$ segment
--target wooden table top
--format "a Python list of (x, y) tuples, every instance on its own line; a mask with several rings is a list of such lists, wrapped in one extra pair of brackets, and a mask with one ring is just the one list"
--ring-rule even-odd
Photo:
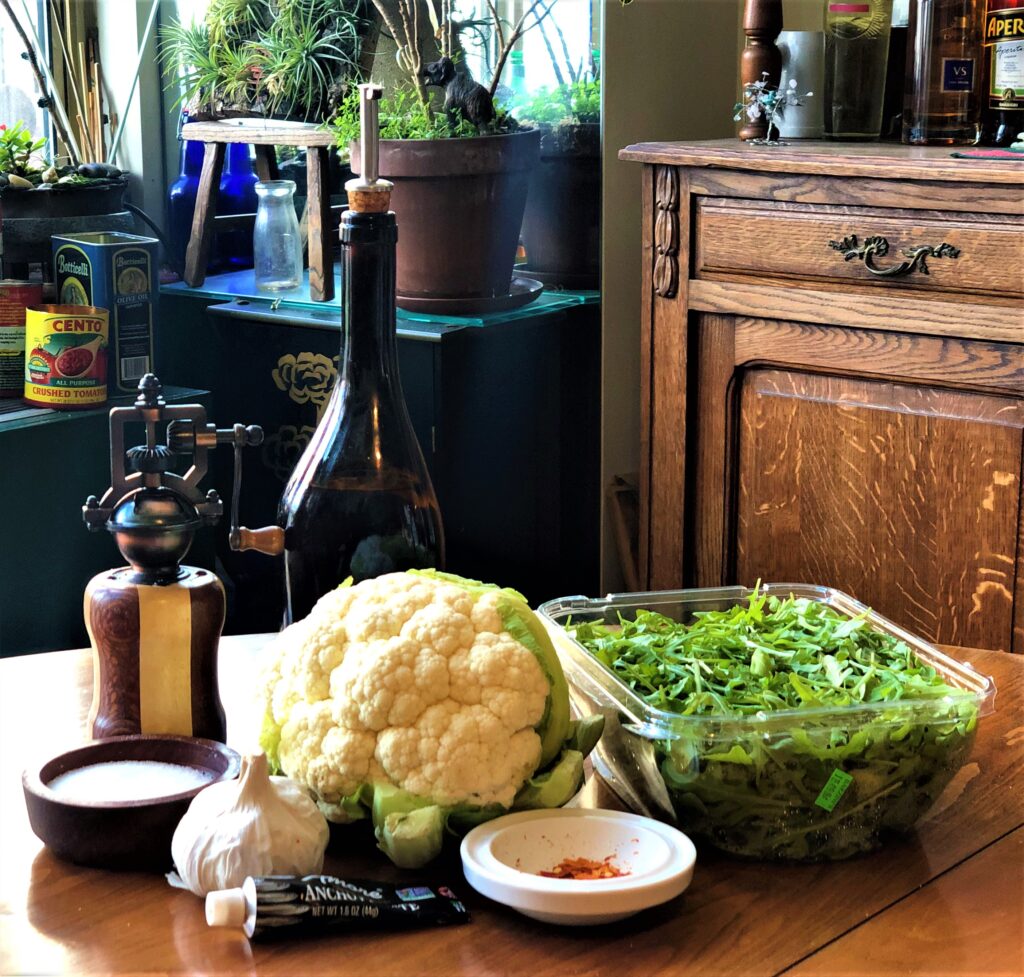
[[(91, 655), (74, 650), (0, 661), (0, 975), (30, 974), (299, 975), (558, 975), (792, 975), (802, 977), (913, 975), (1021, 975), (1024, 965), (1024, 658), (994, 652), (951, 650), (997, 680), (997, 712), (981, 720), (974, 753), (912, 835), (867, 856), (832, 864), (780, 865), (742, 862), (701, 849), (692, 886), (674, 901), (614, 925), (577, 929), (540, 925), (478, 895), (464, 882), (455, 853), (420, 875), (453, 886), (474, 913), (472, 925), (394, 935), (331, 936), (307, 943), (250, 944), (241, 932), (207, 929), (201, 899), (169, 887), (162, 876), (85, 869), (57, 861), (30, 832), (20, 782), (21, 771), (81, 742), (92, 689)], [(264, 635), (222, 641), (221, 686), (229, 719), (228, 741), (240, 750), (252, 743), (252, 688)], [(338, 829), (324, 871), (348, 877), (402, 878), (358, 829)], [(612, 806), (592, 782), (585, 797)]]
[(955, 147), (933, 146), (909, 146), (898, 143), (797, 140), (767, 149), (735, 138), (686, 142), (646, 142), (628, 146), (619, 151), (619, 159), (650, 164), (724, 168), (764, 172), (817, 174), (834, 177), (848, 176), (890, 180), (899, 179), (943, 180), (966, 184), (1000, 184), (1012, 187), (1024, 185), (1024, 168), (1017, 159), (973, 159), (952, 157)]

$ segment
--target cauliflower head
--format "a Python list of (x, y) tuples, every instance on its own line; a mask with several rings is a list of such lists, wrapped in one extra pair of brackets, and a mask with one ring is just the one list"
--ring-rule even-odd
[[(313, 790), (327, 818), (344, 823), (372, 813), (381, 845), (397, 863), (423, 864), (424, 853), (439, 848), (442, 831), (454, 814), (467, 826), (513, 807), (518, 794), (537, 795), (537, 774), (562, 756), (566, 740), (575, 731), (569, 720), (568, 687), (549, 637), (521, 594), (431, 570), (385, 574), (326, 594), (306, 617), (279, 635), (265, 678), (266, 710), (261, 742), (273, 766)], [(570, 774), (582, 777), (582, 755), (578, 759)], [(416, 842), (401, 851), (411, 832)]]

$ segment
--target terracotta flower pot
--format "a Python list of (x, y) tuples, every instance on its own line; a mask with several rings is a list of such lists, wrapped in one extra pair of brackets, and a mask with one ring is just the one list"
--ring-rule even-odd
[[(398, 220), (397, 271), (398, 305), (404, 298), (417, 302), (430, 299), (433, 311), (444, 312), (444, 300), (452, 300), (453, 310), (465, 311), (466, 300), (495, 298), (508, 295), (532, 170), (538, 160), (540, 133), (537, 129), (504, 135), (431, 140), (383, 140), (380, 144), (380, 174), (394, 183), (391, 206)], [(352, 166), (355, 173), (361, 173), (358, 144), (352, 146)]]
[(542, 127), (539, 164), (533, 175), (522, 228), (522, 236), (527, 258), (523, 273), (547, 283), (573, 289), (595, 289), (599, 287), (600, 260), (601, 145), (599, 123)]

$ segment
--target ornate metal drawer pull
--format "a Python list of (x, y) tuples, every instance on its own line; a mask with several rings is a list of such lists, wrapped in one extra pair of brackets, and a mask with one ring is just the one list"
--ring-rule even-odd
[(902, 253), (908, 258), (899, 264), (884, 268), (873, 265), (873, 259), (887, 254), (889, 250), (889, 243), (885, 237), (877, 236), (870, 237), (860, 244), (856, 235), (849, 235), (840, 241), (830, 241), (829, 246), (833, 249), (842, 252), (846, 261), (861, 259), (869, 272), (879, 277), (895, 277), (909, 274), (918, 270), (924, 274), (929, 274), (926, 259), (930, 257), (939, 258), (957, 258), (960, 253), (959, 249), (944, 242), (937, 246), (923, 245), (904, 249)]

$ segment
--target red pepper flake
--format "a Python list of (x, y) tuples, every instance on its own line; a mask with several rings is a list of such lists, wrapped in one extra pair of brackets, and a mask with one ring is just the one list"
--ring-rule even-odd
[(565, 858), (551, 870), (538, 872), (540, 876), (552, 878), (579, 880), (596, 880), (621, 877), (631, 873), (621, 870), (613, 861), (614, 855), (608, 855), (603, 860), (599, 861), (581, 857), (569, 857)]

